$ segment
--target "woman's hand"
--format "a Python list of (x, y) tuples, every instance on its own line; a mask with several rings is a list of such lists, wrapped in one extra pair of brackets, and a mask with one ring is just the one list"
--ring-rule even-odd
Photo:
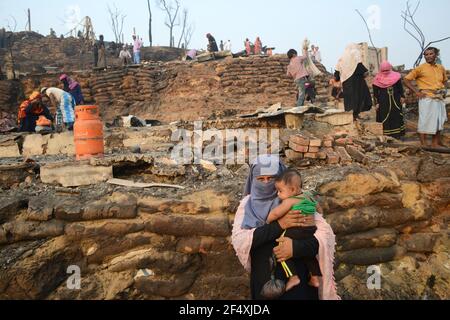
[(284, 230), (297, 227), (306, 227), (315, 226), (315, 220), (314, 216), (306, 216), (302, 215), (300, 211), (291, 211), (278, 220), (280, 227)]
[(317, 224), (315, 224), (315, 219), (314, 215), (304, 216), (303, 215), (301, 216), (300, 227), (313, 227)]
[(278, 246), (274, 248), (274, 253), (277, 258), (278, 263), (279, 262), (283, 262), (292, 258), (293, 256), (293, 243), (292, 239), (284, 237), (281, 238), (276, 241), (280, 244)]
[(278, 222), (280, 226), (283, 230), (287, 230), (287, 229), (296, 227), (300, 226), (301, 220), (301, 215), (299, 211), (291, 211), (278, 220)]
[(400, 102), (403, 106), (404, 105), (406, 101), (407, 100), (403, 97), (401, 97)]

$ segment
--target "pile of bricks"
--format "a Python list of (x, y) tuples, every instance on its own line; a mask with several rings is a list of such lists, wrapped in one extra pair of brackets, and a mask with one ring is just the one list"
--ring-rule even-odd
[(365, 150), (360, 146), (354, 143), (353, 139), (345, 136), (333, 136), (329, 135), (325, 136), (321, 139), (305, 135), (300, 134), (289, 137), (289, 148), (285, 150), (285, 154), (288, 160), (292, 161), (296, 161), (304, 159), (325, 161), (329, 164), (350, 164), (354, 161), (367, 164), (368, 160), (365, 154)]

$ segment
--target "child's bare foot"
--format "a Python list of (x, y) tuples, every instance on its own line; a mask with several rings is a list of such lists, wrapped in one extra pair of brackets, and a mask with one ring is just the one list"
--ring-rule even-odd
[(290, 278), (289, 279), (286, 285), (286, 291), (288, 291), (295, 287), (296, 286), (298, 286), (301, 282), (300, 278), (298, 276), (294, 276)]
[(311, 278), (309, 284), (311, 286), (317, 288), (319, 288), (320, 284), (320, 277), (318, 276), (311, 276)]

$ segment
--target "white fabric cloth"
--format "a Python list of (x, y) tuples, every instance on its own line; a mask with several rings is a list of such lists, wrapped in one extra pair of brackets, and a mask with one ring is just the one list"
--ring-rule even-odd
[(230, 41), (227, 41), (224, 46), (224, 50), (226, 51), (230, 51), (232, 50), (232, 46)]
[(46, 89), (46, 93), (49, 97), (54, 99), (55, 100), (59, 103), (63, 100), (63, 97), (65, 93), (65, 91), (61, 89), (55, 87), (51, 87)]
[(318, 51), (316, 51), (314, 55), (315, 56), (315, 60), (320, 63), (322, 62), (322, 59), (320, 50)]
[(131, 59), (131, 55), (129, 51), (127, 50), (122, 50), (119, 55), (119, 58), (124, 59), (129, 58), (127, 59)]
[(426, 134), (435, 135), (439, 131), (444, 131), (444, 125), (447, 120), (447, 113), (445, 103), (443, 100), (433, 99), (429, 98), (419, 99), (419, 117), (418, 132), (422, 134)]
[(354, 73), (359, 63), (362, 63), (362, 56), (359, 45), (355, 44), (351, 44), (347, 46), (343, 55), (339, 60), (337, 65), (336, 70), (340, 72), (340, 77), (342, 83), (349, 79)]

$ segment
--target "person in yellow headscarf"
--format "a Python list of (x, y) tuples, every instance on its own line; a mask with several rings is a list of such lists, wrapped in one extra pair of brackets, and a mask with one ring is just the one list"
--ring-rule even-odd
[(41, 94), (38, 92), (33, 92), (28, 99), (23, 102), (19, 107), (18, 114), (18, 123), (20, 132), (27, 132), (34, 133), (36, 129), (37, 122), (42, 115), (48, 120), (53, 121), (53, 118), (49, 110), (43, 103)]

